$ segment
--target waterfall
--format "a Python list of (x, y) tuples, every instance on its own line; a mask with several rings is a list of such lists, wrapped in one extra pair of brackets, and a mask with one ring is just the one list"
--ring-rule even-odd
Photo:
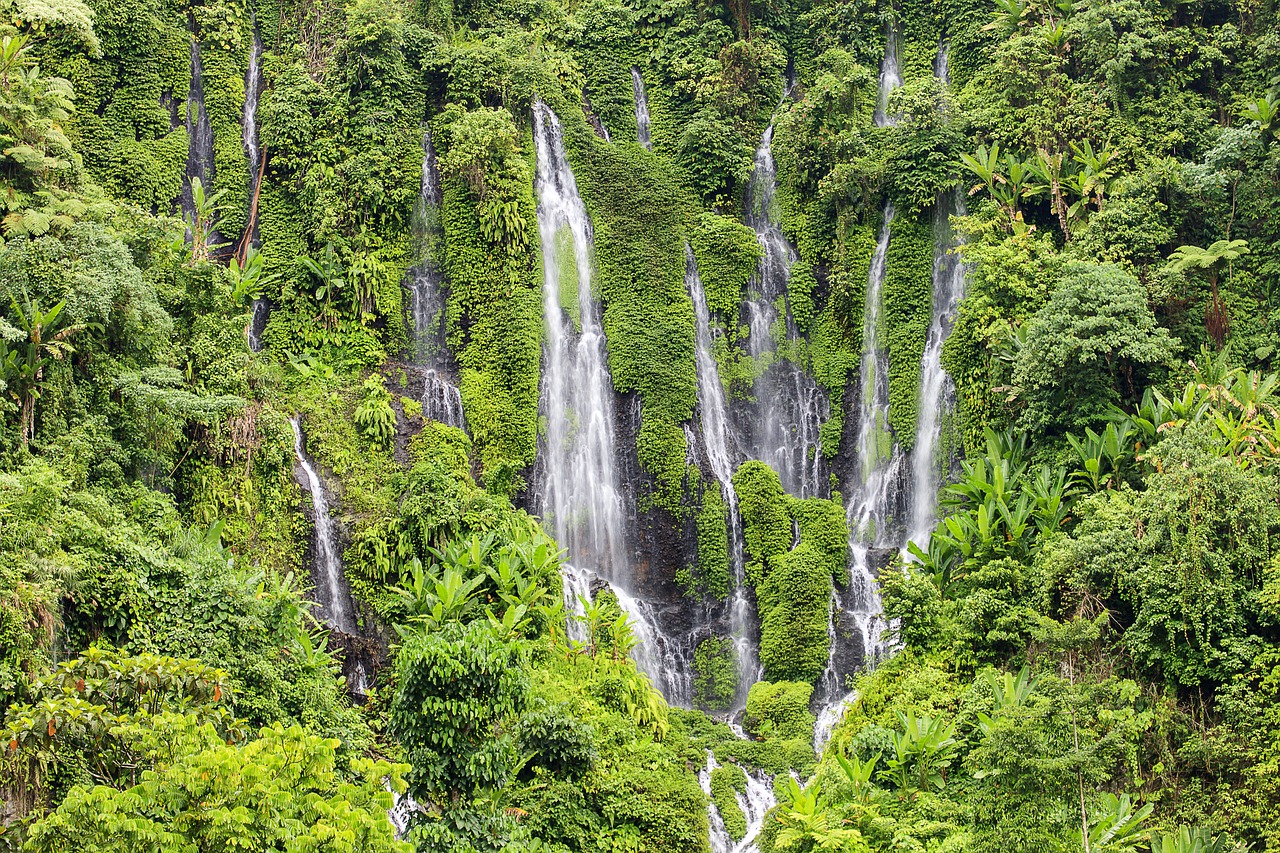
[(817, 754), (821, 755), (823, 749), (830, 739), (835, 727), (843, 717), (844, 713), (853, 703), (856, 699), (856, 692), (850, 692), (837, 700), (829, 703), (821, 709), (815, 724), (814, 743), (814, 748)]
[[(876, 577), (872, 564), (873, 551), (893, 550), (900, 545), (896, 518), (901, 501), (905, 458), (891, 434), (888, 421), (889, 407), (888, 361), (882, 345), (880, 318), (885, 267), (894, 210), (890, 203), (884, 209), (882, 226), (870, 266), (865, 298), (857, 441), (859, 465), (858, 480), (851, 491), (848, 513), (850, 535), (851, 569), (849, 585), (843, 593), (843, 610), (848, 614), (861, 637), (863, 660), (870, 664), (885, 656), (888, 647), (879, 639), (884, 627)], [(823, 683), (829, 701), (840, 695), (843, 687), (834, 676), (834, 650)]]
[(752, 437), (753, 457), (769, 464), (778, 474), (786, 491), (801, 498), (822, 495), (826, 474), (820, 449), (819, 429), (829, 413), (826, 397), (805, 370), (788, 359), (778, 357), (778, 338), (792, 343), (801, 338), (787, 303), (787, 285), (797, 254), (781, 232), (776, 200), (776, 170), (771, 148), (773, 129), (772, 123), (763, 134), (746, 194), (746, 223), (755, 231), (764, 253), (754, 286), (759, 289), (746, 304), (749, 328), (748, 351), (763, 371), (755, 383), (757, 414)]
[(262, 297), (253, 300), (251, 318), (246, 330), (249, 348), (253, 352), (260, 352), (263, 347), (261, 336), (265, 330), (270, 308), (268, 301)]
[(734, 581), (734, 591), (730, 606), (730, 632), (734, 645), (739, 677), (736, 704), (744, 708), (748, 688), (759, 678), (758, 655), (752, 639), (753, 607), (745, 582), (743, 532), (737, 496), (732, 484), (736, 456), (728, 408), (713, 349), (713, 335), (709, 308), (692, 249), (686, 244), (686, 264), (685, 283), (693, 302), (696, 325), (696, 359), (698, 374), (698, 410), (703, 440), (712, 472), (719, 484), (728, 510), (728, 540), (730, 563)]
[(950, 459), (940, 456), (943, 415), (954, 408), (954, 386), (941, 363), (943, 345), (954, 324), (964, 292), (966, 270), (959, 255), (955, 251), (959, 241), (950, 226), (950, 216), (964, 214), (964, 204), (959, 189), (939, 198), (934, 215), (935, 253), (933, 271), (933, 311), (922, 362), (919, 396), (919, 418), (912, 460), (912, 486), (908, 520), (910, 524), (908, 540), (925, 551), (936, 521), (937, 499), (941, 478), (950, 467)]
[(423, 152), (420, 192), (412, 213), (411, 228), (418, 263), (406, 271), (405, 284), (411, 295), (411, 308), (414, 326), (414, 363), (423, 368), (423, 390), (420, 398), (424, 417), (451, 426), (465, 429), (465, 420), (460, 392), (451, 378), (451, 360), (446, 343), (444, 273), (441, 263), (443, 232), (440, 217), (441, 197), (430, 130), (424, 130), (422, 146)]
[[(185, 172), (186, 182), (182, 189), (180, 198), (182, 211), (188, 219), (193, 219), (196, 212), (190, 179), (198, 177), (205, 188), (206, 196), (211, 195), (214, 172), (214, 138), (211, 124), (204, 105), (202, 65), (198, 41), (193, 36), (190, 49), (191, 81), (186, 106), (185, 126), (189, 137), (189, 146)], [(211, 243), (221, 242), (214, 234)]]
[[(715, 804), (708, 804), (710, 843), (712, 853), (759, 853), (756, 842), (768, 813), (776, 804), (772, 778), (761, 771), (748, 771), (744, 769), (746, 780), (745, 792), (735, 792), (738, 807), (746, 820), (746, 832), (740, 841), (734, 843)], [(708, 748), (706, 765), (699, 771), (699, 782), (706, 796), (711, 797), (711, 774), (720, 766), (712, 751)]]
[[(885, 626), (873, 558), (903, 547), (900, 516), (904, 498), (906, 460), (889, 427), (888, 361), (880, 329), (884, 277), (894, 211), (891, 201), (884, 206), (881, 228), (870, 266), (865, 296), (857, 440), (859, 468), (856, 482), (851, 485), (847, 514), (850, 537), (850, 579), (846, 590), (837, 592), (838, 609), (833, 607), (829, 633), (835, 639), (836, 620), (842, 619), (860, 636), (863, 666), (873, 665), (888, 654), (889, 646), (880, 639)], [(841, 673), (837, 665), (837, 647), (835, 642), (820, 685), (825, 702), (815, 727), (815, 744), (825, 743), (854, 694), (845, 694)], [(882, 127), (896, 123), (887, 110), (892, 91), (901, 85), (897, 27), (891, 23), (887, 29), (886, 48), (881, 65), (875, 125)]]
[(650, 124), (649, 112), (643, 80), (638, 67), (632, 66), (631, 71), (637, 128), (637, 141), (646, 149), (651, 149)]
[[(537, 213), (544, 265), (544, 314), (546, 330), (541, 411), (545, 423), (539, 503), (543, 520), (567, 554), (566, 595), (584, 585), (575, 575), (586, 569), (606, 579), (632, 622), (639, 645), (633, 652), (634, 660), (671, 702), (687, 704), (690, 681), (672, 640), (658, 630), (651, 607), (633, 597), (634, 578), (626, 539), (624, 502), (618, 475), (614, 433), (613, 388), (606, 364), (605, 340), (592, 283), (592, 228), (564, 150), (561, 124), (551, 109), (539, 100), (534, 103)], [(561, 293), (562, 284), (576, 288), (576, 298)], [(576, 304), (576, 313), (565, 309)]]
[(305, 475), (312, 498), (314, 513), (314, 549), (318, 582), (315, 594), (326, 622), (331, 629), (347, 634), (357, 633), (349, 591), (344, 577), (342, 559), (339, 552), (335, 528), (322, 479), (305, 454), (303, 436), (298, 417), (290, 420), (294, 434), (294, 448), (298, 463)]
[[(260, 170), (260, 150), (258, 130), (256, 124), (256, 114), (261, 88), (260, 61), (263, 47), (255, 24), (248, 68), (245, 80), (246, 93), (242, 119), (243, 142), (249, 165), (249, 193), (250, 205), (248, 229), (252, 232), (244, 236), (245, 246), (249, 245), (256, 233), (255, 201)], [(249, 348), (254, 353), (262, 350), (261, 334), (265, 328), (270, 308), (268, 301), (263, 297), (258, 297), (253, 302), (251, 319), (247, 331)]]
[(875, 126), (882, 127), (896, 124), (896, 119), (888, 111), (890, 97), (893, 91), (902, 85), (899, 64), (899, 50), (897, 26), (891, 22), (887, 27), (886, 48), (882, 61), (879, 76), (878, 98), (874, 116)]
[(940, 38), (939, 47), (933, 65), (933, 71), (936, 78), (943, 83), (944, 86), (949, 84), (949, 51), (950, 45), (946, 38)]
[(246, 91), (242, 122), (243, 144), (248, 158), (250, 179), (249, 186), (251, 199), (256, 189), (260, 167), (260, 155), (259, 138), (256, 123), (256, 112), (260, 95), (261, 85), (260, 62), (263, 46), (255, 26), (245, 84)]

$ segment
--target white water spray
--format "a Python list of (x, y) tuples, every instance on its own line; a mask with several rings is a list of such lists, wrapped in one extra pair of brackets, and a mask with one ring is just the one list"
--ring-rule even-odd
[(305, 453), (303, 436), (298, 417), (290, 419), (294, 434), (294, 447), (297, 460), (304, 473), (312, 498), (314, 513), (314, 549), (318, 580), (315, 595), (327, 623), (332, 629), (348, 634), (357, 634), (357, 628), (353, 614), (349, 591), (344, 576), (342, 559), (338, 549), (336, 533), (323, 481)]
[(763, 250), (763, 259), (753, 287), (757, 290), (747, 304), (749, 330), (748, 351), (765, 370), (755, 384), (757, 415), (752, 437), (753, 457), (769, 464), (779, 475), (785, 490), (798, 497), (811, 497), (823, 494), (826, 474), (820, 447), (820, 426), (830, 413), (827, 398), (804, 369), (789, 360), (777, 357), (778, 339), (794, 342), (801, 337), (787, 303), (787, 286), (797, 255), (781, 231), (776, 199), (776, 168), (771, 149), (773, 132), (772, 123), (763, 134), (747, 191), (746, 223), (755, 231)]
[[(544, 311), (546, 339), (541, 407), (545, 425), (540, 508), (544, 522), (567, 553), (566, 592), (578, 595), (584, 585), (580, 572), (590, 571), (607, 580), (631, 620), (639, 645), (631, 655), (670, 702), (687, 704), (689, 680), (673, 642), (658, 630), (651, 607), (632, 596), (634, 578), (626, 542), (624, 501), (619, 484), (615, 446), (612, 383), (606, 367), (605, 339), (592, 284), (592, 229), (565, 152), (560, 122), (551, 109), (539, 100), (534, 104), (534, 135), (537, 164), (536, 187), (544, 270)], [(562, 282), (576, 288), (577, 317), (570, 317), (561, 289)]]
[(651, 149), (650, 120), (649, 110), (642, 76), (638, 68), (633, 66), (631, 70), (637, 127), (637, 141), (646, 149)]

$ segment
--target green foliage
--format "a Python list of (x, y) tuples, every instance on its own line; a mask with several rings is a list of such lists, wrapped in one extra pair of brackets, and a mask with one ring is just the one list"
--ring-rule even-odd
[(263, 728), (259, 737), (239, 746), (227, 745), (211, 725), (201, 726), (195, 717), (166, 714), (156, 719), (154, 732), (135, 731), (154, 768), (143, 773), (140, 783), (119, 789), (105, 786), (74, 789), (56, 811), (31, 825), (27, 846), (33, 851), (61, 851), (73, 846), (92, 851), (208, 849), (214, 846), (317, 846), (338, 835), (357, 839), (362, 850), (407, 851), (410, 845), (397, 841), (385, 816), (393, 795), (384, 788), (385, 780), (400, 788), (402, 767), (357, 758), (339, 772), (337, 741), (307, 734), (300, 726)]
[(409, 790), (417, 798), (443, 797), (452, 800), (473, 794), (479, 788), (503, 785), (514, 769), (517, 755), (513, 721), (527, 703), (528, 680), (522, 669), (517, 646), (495, 639), (487, 625), (476, 622), (465, 628), (455, 623), (438, 632), (409, 638), (399, 656), (397, 667), (397, 686), (389, 720), (391, 730), (400, 741), (413, 768), (409, 776)]
[(1025, 428), (1042, 430), (1057, 427), (1081, 427), (1100, 420), (1111, 406), (1134, 397), (1136, 389), (1170, 360), (1178, 341), (1156, 324), (1139, 281), (1115, 267), (1076, 265), (1068, 267), (1045, 307), (1031, 320), (1021, 340), (1015, 339), (1013, 384), (1009, 396), (1025, 405), (1020, 422)]
[(363, 383), (364, 396), (356, 408), (353, 417), (361, 432), (374, 443), (385, 447), (389, 444), (395, 431), (396, 415), (391, 405), (392, 395), (386, 390), (384, 377), (373, 373)]
[(725, 711), (731, 708), (739, 687), (739, 665), (733, 639), (726, 637), (709, 637), (698, 644), (694, 657), (693, 694), (695, 706), (708, 711)]
[(746, 712), (746, 729), (755, 735), (782, 739), (809, 738), (812, 734), (815, 719), (809, 711), (809, 701), (812, 694), (812, 685), (801, 682), (762, 682), (752, 685), (748, 696)]
[[(736, 471), (733, 482), (738, 496), (747, 561), (746, 578), (755, 587), (761, 622), (760, 658), (769, 679), (815, 681), (824, 671), (831, 644), (827, 631), (833, 578), (846, 578), (847, 524), (840, 503), (817, 498), (801, 501), (784, 494), (778, 476), (764, 463), (749, 460)], [(795, 541), (794, 529), (799, 529), (799, 542)]]

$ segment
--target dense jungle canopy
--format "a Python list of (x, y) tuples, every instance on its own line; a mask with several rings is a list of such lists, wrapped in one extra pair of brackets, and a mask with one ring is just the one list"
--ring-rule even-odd
[(1275, 0), (0, 0), (0, 852), (879, 853), (1221, 853), (1280, 849), (1280, 372), (1280, 30)]

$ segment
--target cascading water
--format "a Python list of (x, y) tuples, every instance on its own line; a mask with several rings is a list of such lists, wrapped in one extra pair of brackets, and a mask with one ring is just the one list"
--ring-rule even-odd
[[(615, 448), (612, 383), (606, 367), (605, 339), (592, 285), (592, 229), (565, 152), (559, 119), (544, 103), (534, 102), (537, 210), (544, 265), (544, 314), (546, 330), (541, 411), (545, 423), (539, 502), (543, 520), (567, 554), (566, 597), (571, 589), (576, 596), (585, 585), (580, 573), (587, 568), (607, 580), (632, 622), (639, 645), (632, 656), (670, 702), (687, 704), (690, 680), (673, 645), (657, 628), (650, 608), (632, 596), (633, 579), (625, 531), (625, 507), (618, 476)], [(562, 282), (576, 288), (576, 314), (566, 310), (575, 300), (561, 293)]]
[[(256, 233), (256, 218), (254, 214), (255, 199), (260, 172), (260, 150), (258, 130), (256, 124), (256, 111), (260, 96), (261, 85), (260, 62), (263, 46), (255, 26), (245, 84), (246, 95), (242, 120), (243, 143), (249, 164), (249, 195), (250, 201), (249, 230)], [(254, 353), (262, 350), (261, 336), (265, 328), (270, 306), (265, 298), (258, 297), (253, 302), (252, 315), (247, 330), (249, 348)], [(247, 246), (251, 242), (255, 234), (249, 232), (243, 238)]]
[[(195, 202), (191, 184), (192, 178), (199, 178), (208, 196), (213, 193), (212, 184), (214, 176), (214, 137), (210, 121), (204, 105), (203, 77), (199, 43), (193, 37), (190, 50), (191, 80), (186, 106), (185, 126), (189, 137), (189, 144), (185, 175), (186, 181), (180, 196), (182, 211), (189, 221), (194, 219), (196, 213)], [(215, 239), (210, 242), (221, 242)]]
[[(940, 482), (950, 468), (951, 459), (940, 446), (945, 414), (954, 408), (954, 386), (941, 364), (943, 346), (954, 325), (964, 293), (966, 269), (958, 252), (959, 238), (950, 225), (951, 216), (966, 213), (963, 196), (959, 189), (939, 197), (935, 205), (933, 226), (935, 247), (933, 271), (933, 310), (921, 367), (919, 418), (912, 460), (912, 487), (908, 518), (910, 524), (908, 540), (925, 551), (937, 520), (937, 499)], [(949, 44), (942, 40), (934, 65), (934, 73), (944, 86), (949, 85)]]
[(874, 116), (875, 124), (881, 128), (895, 123), (894, 117), (888, 113), (890, 95), (903, 84), (900, 74), (898, 35), (897, 26), (891, 22), (887, 28), (886, 48), (882, 61), (879, 75), (878, 98)]
[[(865, 300), (857, 445), (859, 464), (858, 480), (852, 490), (848, 508), (851, 560), (850, 582), (841, 597), (842, 610), (849, 616), (861, 637), (863, 659), (870, 664), (883, 657), (888, 649), (879, 638), (884, 626), (881, 616), (881, 605), (872, 559), (873, 551), (896, 548), (900, 543), (898, 526), (895, 522), (901, 503), (905, 457), (893, 438), (888, 422), (889, 406), (888, 360), (881, 344), (880, 322), (882, 289), (894, 210), (891, 204), (885, 206), (881, 230), (871, 262)], [(828, 701), (840, 696), (843, 691), (830, 665), (822, 683)]]
[[(881, 228), (871, 263), (865, 297), (857, 441), (859, 468), (856, 482), (852, 484), (847, 512), (850, 535), (850, 579), (847, 589), (836, 596), (839, 607), (832, 610), (832, 635), (838, 619), (851, 626), (860, 635), (864, 667), (882, 659), (890, 649), (881, 639), (885, 626), (872, 556), (903, 547), (900, 516), (903, 509), (906, 460), (889, 427), (888, 361), (881, 330), (882, 291), (894, 209), (892, 203), (885, 204)], [(853, 695), (844, 693), (834, 645), (820, 686), (825, 703), (815, 728), (815, 743), (825, 743)], [(898, 61), (898, 39), (896, 27), (890, 24), (880, 74), (875, 123), (882, 127), (895, 123), (888, 111), (890, 95), (901, 83)]]
[(442, 235), (440, 212), (441, 198), (430, 131), (426, 130), (423, 139), (423, 154), (420, 193), (413, 210), (412, 231), (419, 263), (407, 271), (405, 282), (411, 294), (415, 336), (415, 363), (424, 368), (421, 400), (424, 417), (456, 428), (466, 428), (460, 391), (450, 378), (450, 359), (446, 343), (444, 273), (440, 262)]
[(949, 84), (949, 42), (944, 38), (940, 38), (939, 47), (933, 65), (933, 70), (935, 77), (945, 85)]
[(643, 80), (639, 69), (633, 65), (631, 71), (637, 128), (637, 140), (645, 149), (651, 149), (650, 124), (650, 118)]
[(909, 540), (925, 551), (937, 518), (937, 500), (940, 481), (950, 467), (950, 455), (942, 454), (941, 443), (944, 414), (954, 408), (954, 385), (941, 364), (942, 348), (954, 325), (964, 293), (966, 269), (956, 250), (959, 241), (950, 226), (950, 216), (964, 214), (964, 202), (957, 190), (939, 198), (934, 215), (935, 253), (933, 271), (933, 312), (922, 361), (917, 434), (912, 459), (912, 485), (909, 512)]
[(349, 590), (346, 583), (334, 525), (323, 481), (305, 454), (303, 436), (298, 417), (290, 420), (294, 434), (294, 447), (297, 460), (305, 476), (312, 498), (314, 513), (314, 547), (317, 581), (315, 595), (326, 622), (332, 629), (347, 634), (356, 634), (357, 630)]
[(730, 607), (730, 632), (734, 644), (739, 676), (736, 705), (744, 708), (747, 689), (759, 678), (758, 656), (752, 639), (753, 608), (745, 583), (743, 533), (737, 497), (732, 481), (736, 455), (728, 408), (713, 349), (714, 342), (709, 308), (692, 250), (686, 245), (686, 267), (685, 282), (693, 302), (696, 325), (696, 359), (698, 375), (698, 411), (705, 448), (712, 472), (719, 484), (728, 510), (729, 557), (735, 585)]
[(784, 488), (798, 498), (822, 495), (826, 474), (820, 449), (819, 429), (829, 413), (828, 401), (813, 379), (801, 367), (777, 354), (779, 337), (790, 343), (801, 338), (787, 301), (787, 285), (797, 254), (781, 232), (776, 203), (776, 169), (771, 150), (773, 131), (772, 123), (763, 134), (746, 194), (746, 223), (755, 231), (764, 253), (751, 298), (746, 305), (749, 328), (748, 351), (757, 364), (766, 368), (755, 384), (757, 411), (752, 428), (752, 457), (766, 462), (778, 473)]
[(256, 111), (260, 96), (261, 84), (260, 63), (263, 46), (255, 27), (245, 82), (246, 94), (242, 121), (243, 143), (249, 161), (249, 186), (251, 199), (256, 189), (260, 167), (260, 154), (259, 139), (256, 124)]
[[(746, 771), (746, 792), (735, 792), (737, 804), (746, 820), (746, 832), (740, 841), (734, 842), (727, 830), (715, 803), (708, 804), (710, 843), (712, 853), (757, 853), (758, 849), (756, 842), (768, 813), (776, 804), (772, 779), (761, 771)], [(707, 750), (707, 763), (699, 773), (699, 782), (706, 796), (711, 797), (711, 774), (720, 766), (711, 750)]]

